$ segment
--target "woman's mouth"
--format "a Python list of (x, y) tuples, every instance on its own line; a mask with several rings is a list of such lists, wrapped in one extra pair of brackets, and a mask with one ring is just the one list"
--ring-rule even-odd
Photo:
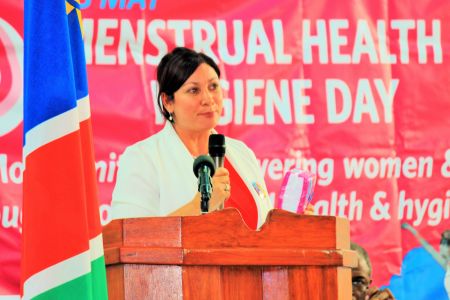
[(215, 114), (212, 110), (211, 112), (207, 112), (199, 113), (199, 115), (205, 117), (210, 118), (214, 117), (214, 113)]

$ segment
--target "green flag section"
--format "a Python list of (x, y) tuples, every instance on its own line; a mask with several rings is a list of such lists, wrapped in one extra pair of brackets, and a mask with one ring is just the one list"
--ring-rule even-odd
[(74, 0), (25, 0), (24, 71), (24, 136), (23, 155), (25, 168), (23, 176), (23, 214), (21, 284), (21, 294), (24, 299), (107, 299), (106, 277), (103, 250), (94, 157), (90, 111), (79, 2)]
[(86, 295), (86, 291), (92, 290), (92, 296), (88, 299), (100, 299), (104, 298), (104, 292), (106, 289), (105, 281), (98, 281), (93, 280), (94, 274), (99, 272), (101, 268), (104, 268), (104, 258), (100, 258), (92, 262), (92, 272), (65, 283), (59, 286), (45, 292), (34, 298), (35, 299), (85, 299)]
[(67, 260), (52, 266), (45, 270), (31, 277), (25, 284), (25, 288), (31, 295), (38, 295), (32, 299), (105, 299), (106, 280), (97, 280), (105, 276), (105, 267), (104, 258), (100, 247), (101, 245), (101, 235), (90, 244), (98, 243), (92, 247), (97, 247), (97, 252), (93, 251), (83, 253)]

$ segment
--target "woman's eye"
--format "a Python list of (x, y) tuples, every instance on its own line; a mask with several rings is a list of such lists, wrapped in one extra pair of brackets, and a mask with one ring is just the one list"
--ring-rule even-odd
[(218, 89), (219, 85), (216, 83), (212, 83), (210, 86), (210, 90), (214, 90)]
[(198, 88), (191, 88), (187, 91), (190, 93), (194, 94), (198, 93)]

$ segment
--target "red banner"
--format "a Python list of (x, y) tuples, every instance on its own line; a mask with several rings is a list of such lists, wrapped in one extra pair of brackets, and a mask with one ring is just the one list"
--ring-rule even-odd
[[(450, 117), (450, 89), (450, 25), (448, 21), (449, 2), (442, 0), (421, 0), (408, 4), (392, 1), (370, 2), (303, 1), (285, 0), (277, 2), (262, 0), (216, 2), (196, 0), (187, 2), (107, 0), (82, 0), (87, 65), (101, 204), (100, 211), (103, 225), (110, 221), (110, 202), (120, 155), (125, 147), (158, 131), (164, 122), (156, 107), (156, 83), (155, 68), (161, 57), (175, 46), (187, 46), (206, 53), (218, 62), (223, 74), (221, 82), (225, 95), (223, 113), (218, 131), (247, 143), (256, 152), (273, 200), (278, 193), (284, 174), (293, 167), (310, 170), (318, 175), (313, 201), (318, 214), (346, 216), (351, 222), (351, 238), (367, 249), (374, 265), (374, 284), (390, 285), (394, 291), (405, 290), (407, 278), (401, 274), (403, 260), (421, 245), (405, 224), (412, 225), (438, 252), (441, 232), (449, 228), (450, 202)], [(22, 164), (21, 160), (22, 120), (23, 3), (7, 0), (0, 3), (0, 250), (0, 294), (16, 294), (18, 290), (20, 252)], [(443, 289), (443, 279), (437, 275), (429, 280), (436, 281), (437, 296)], [(402, 299), (399, 291), (395, 297)]]

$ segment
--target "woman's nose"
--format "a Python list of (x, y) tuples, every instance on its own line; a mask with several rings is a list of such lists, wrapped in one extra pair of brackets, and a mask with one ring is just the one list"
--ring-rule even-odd
[(214, 99), (212, 93), (209, 91), (207, 90), (202, 93), (202, 99), (201, 104), (204, 105), (210, 105), (214, 104)]

